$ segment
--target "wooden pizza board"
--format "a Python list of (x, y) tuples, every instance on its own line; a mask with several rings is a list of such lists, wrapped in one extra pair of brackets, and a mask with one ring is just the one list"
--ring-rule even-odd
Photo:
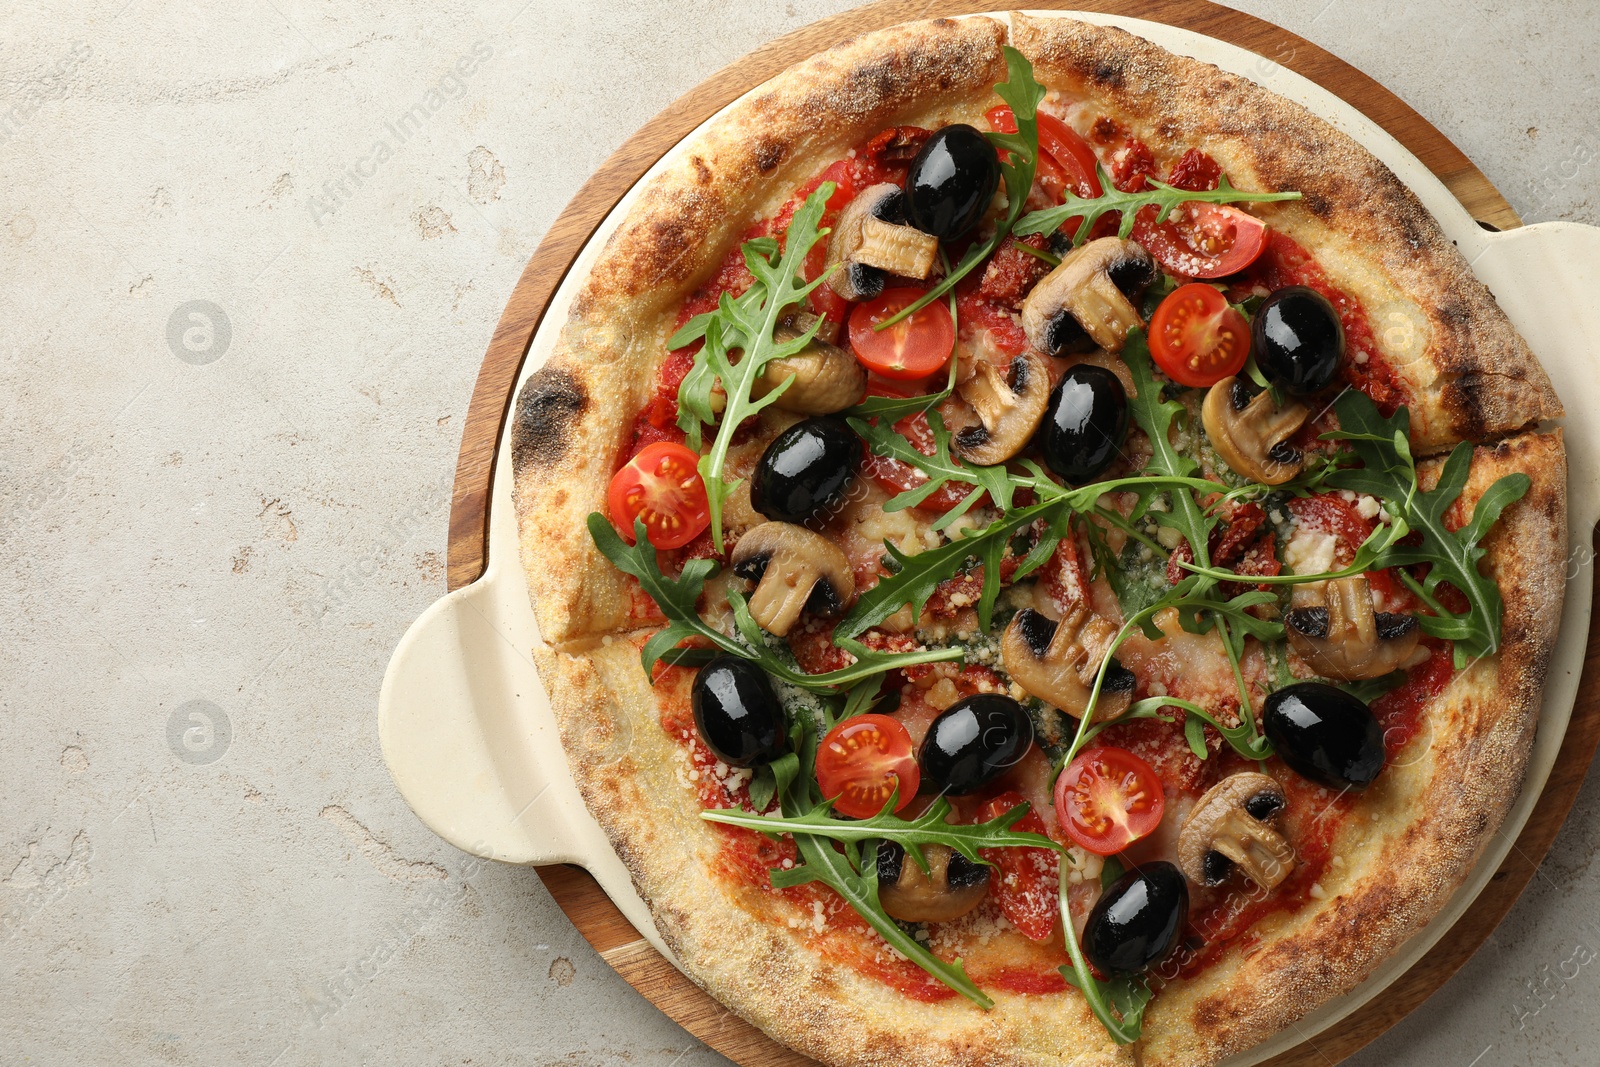
[[(489, 496), (497, 447), (522, 363), (548, 303), (583, 246), (616, 203), (661, 156), (719, 108), (798, 61), (860, 33), (916, 19), (997, 10), (993, 2), (952, 0), (882, 0), (832, 16), (769, 43), (727, 67), (681, 97), (634, 134), (590, 177), (552, 225), (511, 295), (481, 367), (465, 424), (451, 504), (447, 581), (453, 591), (481, 576), (486, 562)], [(1452, 931), (1384, 992), (1335, 1027), (1267, 1062), (1269, 1067), (1322, 1067), (1342, 1060), (1369, 1043), (1422, 1003), (1471, 957), (1508, 912), (1547, 852), (1577, 795), (1600, 738), (1600, 695), (1589, 686), (1600, 661), (1600, 638), (1591, 630), (1577, 704), (1539, 806), (1496, 873)], [(1396, 138), (1440, 179), (1482, 225), (1503, 230), (1522, 225), (1512, 208), (1461, 151), (1410, 107), (1363, 73), (1299, 36), (1259, 19), (1203, 0), (1080, 0), (1035, 2), (1025, 8), (1094, 11), (1167, 23), (1243, 47), (1310, 79), (1354, 106)], [(766, 1037), (694, 985), (645, 941), (585, 870), (559, 864), (535, 869), (567, 916), (610, 965), (649, 1000), (696, 1037), (744, 1067), (800, 1067), (814, 1062)]]

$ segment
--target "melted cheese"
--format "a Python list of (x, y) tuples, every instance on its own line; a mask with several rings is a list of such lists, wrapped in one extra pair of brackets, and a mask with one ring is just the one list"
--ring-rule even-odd
[(1140, 632), (1133, 633), (1118, 650), (1118, 659), (1139, 677), (1153, 693), (1159, 684), (1168, 693), (1212, 709), (1237, 706), (1238, 694), (1227, 655), (1219, 634), (1214, 630), (1204, 634), (1192, 634), (1183, 630), (1178, 621), (1176, 609), (1169, 609), (1156, 615), (1155, 621), (1165, 636), (1153, 642)]

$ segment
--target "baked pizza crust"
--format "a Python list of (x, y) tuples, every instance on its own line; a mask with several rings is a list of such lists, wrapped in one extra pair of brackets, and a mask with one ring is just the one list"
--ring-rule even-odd
[(804, 932), (771, 920), (771, 895), (708, 877), (719, 833), (701, 820), (680, 747), (660, 726), (661, 703), (688, 699), (670, 683), (652, 690), (638, 665), (644, 634), (624, 634), (636, 593), (592, 547), (583, 520), (597, 509), (653, 383), (677, 309), (750, 223), (777, 210), (793, 189), (860, 140), (889, 125), (977, 121), (1003, 76), (1004, 25), (984, 18), (916, 23), (856, 39), (794, 68), (733, 109), (645, 191), (585, 282), (550, 363), (530, 377), (514, 405), (513, 458), (522, 554), (545, 642), (534, 650), (578, 785), (687, 974), (731, 1009), (786, 1044), (831, 1064), (1199, 1065), (1252, 1046), (1358, 983), (1442, 908), (1498, 828), (1521, 783), (1562, 601), (1566, 540), (1564, 455), (1559, 433), (1513, 433), (1562, 411), (1538, 363), (1415, 197), (1361, 147), (1303, 109), (1235, 76), (1164, 51), (1116, 29), (1014, 16), (1012, 37), (1047, 85), (1095, 96), (1159, 152), (1197, 146), (1215, 156), (1239, 187), (1301, 188), (1305, 202), (1264, 206), (1271, 223), (1315, 250), (1334, 281), (1374, 307), (1398, 303), (1427, 324), (1426, 348), (1402, 367), (1416, 398), (1411, 419), (1419, 447), (1505, 438), (1476, 450), (1467, 502), (1503, 472), (1522, 469), (1534, 480), (1528, 496), (1508, 509), (1485, 544), (1506, 602), (1503, 651), (1460, 674), (1427, 712), (1432, 727), (1366, 795), (1371, 826), (1348, 826), (1337, 850), (1350, 861), (1324, 884), (1325, 902), (1263, 921), (1261, 946), (1247, 958), (1236, 944), (1198, 977), (1167, 988), (1151, 1006), (1138, 1050), (1115, 1047), (1078, 995), (997, 994), (988, 1013), (959, 998), (923, 1004), (820, 954)]

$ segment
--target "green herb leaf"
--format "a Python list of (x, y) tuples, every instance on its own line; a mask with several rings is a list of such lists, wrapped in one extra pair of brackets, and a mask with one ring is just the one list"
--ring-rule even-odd
[(1058, 897), (1065, 942), (1072, 964), (1058, 968), (1064, 979), (1083, 994), (1092, 1012), (1116, 1043), (1125, 1045), (1135, 1043), (1141, 1035), (1143, 1011), (1153, 995), (1144, 977), (1098, 980), (1092, 974), (1078, 942), (1068, 904), (1068, 866), (1063, 863), (1059, 874)]
[(803, 833), (795, 837), (803, 862), (789, 869), (775, 869), (768, 873), (773, 886), (780, 889), (817, 880), (831, 887), (898, 952), (946, 985), (987, 1010), (995, 1003), (966, 973), (959, 958), (951, 963), (940, 959), (913, 937), (884, 911), (878, 897), (875, 843), (861, 847), (850, 843), (837, 850), (825, 838)]
[(1206, 743), (1203, 725), (1210, 725), (1242, 757), (1249, 760), (1262, 760), (1271, 756), (1274, 751), (1269, 741), (1257, 731), (1252, 717), (1242, 712), (1240, 725), (1227, 727), (1206, 709), (1194, 703), (1174, 697), (1165, 696), (1146, 698), (1136, 703), (1124, 717), (1133, 717), (1137, 711), (1151, 712), (1163, 706), (1177, 707), (1186, 713), (1184, 721), (1185, 738), (1195, 756), (1204, 761), (1210, 754)]
[[(722, 546), (722, 507), (739, 482), (724, 480), (723, 472), (732, 437), (743, 421), (775, 401), (793, 380), (756, 399), (751, 390), (765, 365), (775, 359), (795, 355), (809, 345), (822, 323), (819, 319), (799, 337), (780, 343), (773, 334), (783, 315), (823, 282), (821, 278), (805, 283), (801, 274), (807, 254), (825, 232), (818, 227), (835, 184), (825, 181), (809, 196), (790, 221), (782, 248), (771, 237), (748, 241), (743, 247), (746, 264), (755, 280), (738, 299), (724, 292), (717, 310), (695, 318), (669, 340), (669, 346), (676, 349), (702, 337), (704, 342), (679, 390), (679, 424), (688, 436), (691, 449), (700, 450), (702, 426), (719, 423), (710, 452), (701, 457), (699, 468), (707, 489), (713, 544)], [(720, 420), (712, 408), (713, 388), (720, 380), (726, 397)]]
[[(1152, 452), (1145, 469), (1147, 473), (1179, 479), (1196, 479), (1201, 471), (1198, 462), (1177, 450), (1171, 441), (1171, 431), (1180, 418), (1186, 418), (1186, 410), (1180, 402), (1161, 399), (1161, 387), (1155, 380), (1146, 336), (1142, 329), (1134, 329), (1128, 334), (1122, 355), (1135, 385), (1135, 394), (1129, 398), (1130, 411), (1134, 419), (1150, 440)], [(1171, 491), (1171, 509), (1167, 511), (1147, 510), (1151, 495), (1167, 487), (1155, 484), (1142, 492), (1144, 511), (1160, 525), (1177, 530), (1189, 543), (1196, 565), (1208, 566), (1209, 535), (1217, 522), (1217, 517), (1202, 511), (1190, 490)], [(1209, 581), (1184, 579), (1185, 591), (1198, 590)]]
[(1376, 678), (1350, 682), (1338, 683), (1339, 687), (1365, 703), (1370, 703), (1406, 682), (1408, 672), (1398, 669)]
[(892, 424), (904, 418), (928, 411), (940, 404), (952, 394), (948, 389), (937, 393), (908, 397), (867, 396), (861, 403), (839, 413), (849, 421), (860, 421), (876, 419)]
[(1107, 890), (1126, 872), (1126, 868), (1118, 856), (1113, 855), (1104, 857), (1100, 879), (1101, 891)]
[(937, 844), (951, 848), (973, 863), (985, 864), (980, 849), (1003, 847), (1040, 847), (1063, 853), (1067, 850), (1046, 836), (1009, 829), (1027, 814), (1029, 806), (1025, 802), (986, 822), (974, 824), (953, 824), (946, 821), (952, 810), (947, 798), (940, 796), (925, 812), (908, 822), (892, 813), (898, 800), (898, 790), (880, 813), (866, 820), (842, 819), (832, 813), (832, 800), (824, 800), (797, 817), (762, 816), (731, 809), (709, 809), (701, 812), (702, 819), (748, 828), (775, 835), (785, 833), (811, 834), (849, 843), (884, 839), (901, 845), (924, 870), (928, 869), (922, 846)]
[[(771, 764), (763, 764), (755, 767), (747, 787), (747, 791), (750, 805), (756, 811), (765, 811), (778, 791), (778, 782)], [(788, 753), (785, 758), (793, 757), (794, 753)]]
[[(798, 832), (793, 834), (801, 861), (791, 868), (775, 868), (769, 871), (769, 882), (778, 889), (815, 881), (830, 887), (897, 951), (940, 981), (987, 1010), (994, 1002), (968, 977), (959, 959), (952, 962), (941, 960), (884, 911), (878, 896), (876, 842), (834, 841), (814, 833)], [(792, 752), (773, 764), (785, 818), (798, 818), (815, 809), (821, 801), (814, 772), (815, 737), (814, 724), (808, 717), (795, 717), (791, 723)]]
[[(844, 707), (834, 721), (839, 721), (870, 712), (885, 698), (881, 692), (883, 675), (877, 674), (850, 687)], [(892, 695), (898, 704), (898, 691)]]
[[(884, 621), (908, 603), (914, 614), (919, 614), (940, 583), (975, 565), (984, 565), (984, 583), (979, 605), (980, 624), (987, 630), (992, 620), (993, 607), (999, 588), (999, 565), (1011, 537), (1040, 518), (1049, 519), (1061, 506), (1054, 501), (1012, 511), (982, 530), (971, 532), (935, 549), (909, 555), (886, 541), (892, 574), (881, 578), (876, 585), (862, 593), (834, 630), (836, 634), (851, 638)], [(1052, 524), (1040, 541), (1052, 550), (1061, 535)], [(1023, 566), (1041, 551), (1037, 545)]]
[[(1501, 477), (1482, 494), (1468, 523), (1452, 532), (1443, 519), (1467, 484), (1474, 445), (1464, 442), (1455, 448), (1441, 468), (1435, 488), (1422, 492), (1409, 446), (1409, 411), (1403, 407), (1387, 420), (1365, 394), (1348, 389), (1334, 402), (1341, 430), (1325, 436), (1348, 441), (1365, 466), (1338, 470), (1327, 476), (1328, 485), (1379, 497), (1392, 517), (1422, 538), (1417, 546), (1401, 545), (1397, 537), (1384, 544), (1367, 570), (1430, 564), (1427, 575), (1419, 582), (1404, 569), (1395, 572), (1435, 614), (1417, 616), (1425, 633), (1455, 642), (1455, 666), (1460, 669), (1473, 659), (1495, 653), (1500, 647), (1503, 602), (1497, 584), (1478, 569), (1485, 552), (1480, 542), (1507, 506), (1524, 496), (1532, 482), (1526, 474), (1515, 472)], [(1435, 595), (1440, 582), (1447, 582), (1467, 598), (1468, 610), (1457, 615), (1443, 606)]]
[(854, 685), (871, 676), (907, 666), (962, 658), (961, 648), (930, 649), (918, 652), (889, 653), (871, 649), (855, 641), (839, 642), (857, 661), (849, 666), (822, 674), (807, 674), (783, 662), (766, 643), (740, 593), (728, 593), (743, 643), (711, 626), (700, 617), (696, 608), (707, 578), (719, 568), (715, 560), (701, 559), (688, 561), (677, 579), (666, 578), (659, 568), (656, 551), (647, 538), (642, 520), (635, 523), (636, 543), (629, 546), (600, 512), (590, 514), (587, 524), (597, 548), (621, 571), (635, 577), (669, 622), (644, 645), (641, 655), (643, 669), (651, 678), (658, 660), (681, 665), (706, 658), (704, 654), (677, 648), (685, 639), (702, 638), (721, 650), (755, 662), (776, 679), (809, 691), (828, 694)]
[(874, 454), (894, 459), (911, 466), (927, 475), (928, 480), (921, 485), (901, 493), (884, 504), (884, 511), (892, 512), (918, 505), (950, 482), (964, 483), (975, 487), (962, 503), (942, 516), (931, 526), (935, 530), (943, 530), (968, 510), (983, 492), (988, 492), (996, 507), (1003, 511), (1010, 511), (1014, 491), (1018, 484), (1003, 465), (989, 466), (966, 465), (952, 456), (950, 450), (951, 437), (938, 411), (929, 409), (927, 419), (933, 434), (936, 452), (926, 456), (906, 438), (881, 421), (875, 424), (855, 417), (847, 420), (852, 429), (866, 441)]
[(1130, 235), (1138, 212), (1145, 207), (1157, 207), (1155, 222), (1164, 222), (1174, 209), (1185, 203), (1196, 202), (1219, 204), (1299, 200), (1300, 192), (1280, 192), (1272, 193), (1237, 190), (1223, 175), (1216, 190), (1196, 191), (1180, 189), (1154, 179), (1147, 179), (1147, 188), (1133, 192), (1123, 192), (1117, 189), (1102, 166), (1096, 165), (1103, 193), (1100, 197), (1083, 198), (1069, 188), (1061, 205), (1027, 214), (1016, 223), (1013, 232), (1022, 235), (1055, 233), (1069, 218), (1082, 217), (1073, 240), (1074, 247), (1084, 244), (1095, 223), (1104, 215), (1111, 212), (1121, 212), (1119, 236), (1125, 239)]

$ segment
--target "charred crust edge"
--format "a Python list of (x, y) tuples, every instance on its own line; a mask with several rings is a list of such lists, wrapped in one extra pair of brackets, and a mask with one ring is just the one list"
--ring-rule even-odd
[(512, 453), (516, 466), (520, 469), (526, 466), (553, 466), (564, 457), (573, 440), (576, 424), (590, 406), (590, 397), (583, 383), (569, 369), (547, 365), (531, 375), (518, 395), (513, 412)]

